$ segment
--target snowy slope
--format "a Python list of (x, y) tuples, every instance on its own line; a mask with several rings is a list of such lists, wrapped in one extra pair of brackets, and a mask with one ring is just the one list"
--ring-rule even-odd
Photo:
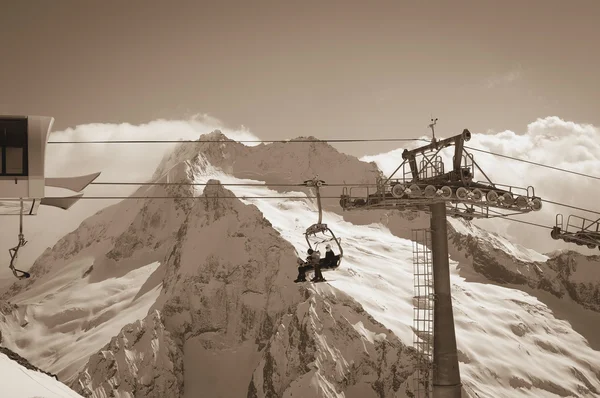
[[(461, 374), (464, 383), (482, 396), (559, 396), (566, 392), (582, 396), (595, 396), (600, 393), (600, 357), (568, 323), (554, 317), (550, 309), (534, 297), (520, 291), (482, 283), (470, 283), (458, 275), (456, 262), (451, 263), (458, 346), (462, 353)], [(345, 292), (362, 304), (366, 311), (396, 334), (406, 345), (411, 342), (413, 280), (412, 275), (412, 245), (410, 241), (393, 236), (383, 225), (355, 226), (344, 221), (337, 214), (325, 213), (324, 219), (344, 241), (345, 259), (342, 269), (325, 275), (331, 280), (329, 284)], [(315, 207), (312, 201), (291, 200), (282, 201), (262, 200), (247, 200), (256, 205), (271, 222), (276, 229), (300, 251), (304, 251), (306, 246), (302, 233), (315, 219)], [(230, 189), (239, 196), (272, 196), (276, 193), (261, 187), (235, 187)], [(219, 179), (224, 183), (247, 182), (220, 174)], [(540, 259), (541, 255), (534, 256), (530, 251), (521, 254)], [(197, 182), (205, 181), (208, 176), (198, 175)], [(511, 247), (513, 253), (517, 249), (505, 242), (504, 247)], [(289, 192), (291, 197), (300, 193)], [(210, 178), (216, 177), (212, 171)]]
[[(589, 348), (584, 339), (565, 322), (555, 318), (549, 308), (535, 298), (522, 292), (487, 284), (469, 283), (458, 275), (453, 261), (457, 332), (461, 357), (461, 370), (464, 383), (482, 396), (550, 396), (563, 395), (569, 392), (586, 396), (594, 396), (600, 387), (598, 376), (600, 363), (595, 351)], [(397, 238), (380, 225), (356, 226), (345, 222), (336, 214), (326, 213), (325, 219), (343, 239), (346, 254), (344, 267), (330, 276), (330, 285), (344, 291), (361, 303), (367, 312), (390, 329), (406, 343), (411, 342), (412, 305), (411, 242)], [(305, 243), (301, 232), (314, 221), (316, 209), (313, 201), (281, 200), (244, 200), (256, 205), (285, 239), (291, 242), (299, 252), (304, 251)], [(483, 238), (505, 253), (512, 255), (513, 261), (543, 261), (546, 257), (511, 244), (498, 237), (484, 234)], [(224, 183), (241, 183), (258, 181), (237, 179), (219, 172), (205, 162), (200, 162), (195, 182), (206, 183), (209, 178), (217, 178)], [(231, 190), (238, 196), (274, 196), (275, 192), (263, 187), (236, 187)], [(300, 196), (301, 192), (288, 192), (288, 196)], [(522, 361), (522, 355), (532, 356), (529, 361)], [(460, 222), (451, 221), (453, 226), (460, 227)], [(560, 332), (560, 340), (553, 335)]]
[[(245, 199), (240, 202), (254, 205), (260, 210), (248, 224), (229, 213), (246, 214), (238, 205), (203, 200), (196, 206), (185, 200), (124, 201), (90, 218), (36, 262), (33, 283), (13, 286), (8, 294), (20, 307), (6, 324), (0, 326), (15, 348), (71, 377), (82, 393), (98, 396), (114, 391), (161, 391), (180, 382), (180, 364), (168, 359), (173, 344), (184, 353), (183, 388), (186, 397), (212, 384), (214, 394), (232, 387), (238, 396), (308, 395), (311, 387), (333, 396), (369, 396), (375, 381), (397, 385), (388, 371), (371, 364), (383, 341), (390, 343), (392, 355), (405, 356), (402, 388), (397, 389), (398, 397), (409, 383), (412, 334), (412, 244), (409, 240), (411, 227), (427, 225), (426, 217), (368, 212), (341, 215), (336, 200), (326, 201), (324, 220), (343, 240), (345, 255), (341, 269), (324, 274), (330, 281), (315, 288), (293, 285), (296, 251), (302, 255), (307, 248), (302, 232), (317, 219), (314, 200)], [(452, 220), (449, 233), (458, 239), (451, 249), (451, 265), (457, 333), (463, 382), (474, 397), (514, 397), (599, 396), (600, 384), (600, 358), (582, 336), (584, 326), (565, 323), (543, 302), (541, 294), (531, 295), (520, 285), (497, 286), (488, 266), (499, 262), (488, 261), (498, 255), (508, 275), (525, 275), (526, 282), (536, 274), (536, 265), (553, 260)], [(376, 170), (370, 165), (337, 153), (324, 143), (311, 144), (310, 151), (287, 145), (250, 147), (203, 143), (183, 146), (164, 159), (155, 176), (169, 182), (189, 179), (202, 184), (214, 178), (222, 183), (265, 183), (264, 187), (227, 187), (237, 196), (301, 196), (309, 191), (266, 186), (266, 182), (297, 182), (318, 175), (330, 181), (372, 182)], [(235, 239), (261, 239), (256, 224), (264, 216), (268, 223), (259, 228), (278, 231), (279, 257), (258, 262), (267, 239), (258, 244), (238, 246)], [(115, 302), (102, 298), (117, 290), (136, 297), (129, 305), (139, 305), (127, 315)], [(140, 369), (171, 374), (156, 385), (133, 382)], [(42, 353), (26, 343), (17, 344), (20, 336), (45, 339), (49, 344), (60, 335), (52, 350)], [(593, 259), (585, 258), (575, 275), (579, 282), (592, 279)], [(231, 284), (226, 282), (238, 264), (252, 264), (243, 279), (235, 273)], [(335, 334), (340, 321), (352, 324), (356, 333)], [(325, 355), (305, 358), (307, 347), (319, 347)], [(352, 364), (368, 367), (366, 379), (359, 379)], [(82, 353), (80, 358), (66, 358), (68, 343)], [(483, 254), (479, 269), (473, 266), (473, 247)], [(63, 312), (71, 313), (71, 330), (63, 331)], [(236, 380), (219, 370), (234, 363)], [(560, 299), (567, 312), (582, 306)], [(263, 301), (269, 285), (278, 299)], [(91, 256), (95, 264), (90, 274), (81, 278), (90, 265), (85, 256)], [(231, 337), (250, 333), (251, 344)], [(114, 358), (110, 367), (101, 367), (102, 358)], [(200, 360), (205, 364), (200, 373), (184, 371), (197, 368)], [(160, 195), (160, 188), (152, 187), (143, 193)], [(294, 341), (312, 342), (302, 349)], [(208, 260), (209, 253), (217, 257), (217, 264)], [(99, 296), (94, 308), (87, 302)], [(279, 269), (274, 283), (269, 276)], [(139, 332), (143, 338), (137, 343), (134, 336)], [(197, 194), (204, 194), (204, 187), (198, 187)], [(91, 321), (93, 328), (81, 327)], [(280, 338), (287, 329), (288, 339)], [(56, 316), (54, 324), (46, 318)], [(302, 312), (307, 306), (315, 311)], [(84, 372), (75, 373), (84, 364)], [(379, 381), (373, 375), (385, 375)]]
[(31, 365), (23, 364), (19, 363), (19, 359), (12, 353), (6, 353), (4, 349), (0, 349), (0, 373), (2, 376), (2, 385), (1, 389), (3, 397), (18, 398), (80, 398), (81, 396), (70, 389), (64, 384), (58, 381), (54, 377), (34, 369)]
[[(72, 387), (85, 396), (187, 397), (266, 396), (321, 396), (376, 397), (379, 390), (390, 396), (406, 397), (414, 354), (393, 333), (377, 323), (349, 297), (324, 285), (315, 291), (293, 283), (295, 274), (293, 249), (254, 206), (243, 204), (239, 199), (221, 199), (233, 194), (210, 179), (202, 192), (204, 199), (196, 201), (178, 232), (178, 239), (164, 262), (165, 272), (162, 292), (150, 315), (142, 322), (126, 326), (114, 340), (91, 359)], [(386, 361), (377, 360), (379, 355), (385, 355)], [(369, 338), (372, 332), (378, 339)]]
[[(60, 240), (36, 260), (30, 271), (32, 275), (30, 279), (14, 283), (3, 297), (18, 305), (0, 325), (5, 344), (37, 365), (58, 375), (61, 380), (67, 381), (87, 362), (89, 357), (119, 332), (123, 326), (144, 317), (159, 295), (161, 288), (160, 261), (164, 259), (166, 251), (173, 241), (190, 204), (171, 200), (158, 199), (154, 200), (126, 201), (102, 210), (82, 223), (80, 227)], [(158, 187), (139, 189), (135, 196), (166, 196), (175, 194), (188, 195), (186, 187)], [(172, 170), (168, 177), (172, 182), (187, 178), (182, 167)]]

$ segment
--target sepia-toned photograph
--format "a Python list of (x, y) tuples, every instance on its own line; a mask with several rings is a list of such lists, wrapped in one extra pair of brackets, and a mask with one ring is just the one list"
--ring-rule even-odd
[(600, 0), (532, 0), (526, 1), (292, 0), (0, 0), (0, 398), (600, 398)]

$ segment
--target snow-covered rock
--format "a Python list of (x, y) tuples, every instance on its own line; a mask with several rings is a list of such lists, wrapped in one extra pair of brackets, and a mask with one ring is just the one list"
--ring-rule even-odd
[(410, 397), (412, 392), (412, 376), (414, 372), (415, 354), (414, 349), (405, 347), (394, 334), (376, 321), (349, 297), (335, 289), (320, 287), (309, 288), (305, 300), (298, 305), (292, 313), (285, 314), (265, 349), (258, 367), (253, 374), (248, 391), (248, 397), (326, 397), (367, 398), (390, 397)]
[[(301, 328), (331, 316), (334, 323), (327, 331), (316, 329), (304, 330), (311, 342), (321, 341), (321, 351), (338, 353), (315, 365), (334, 367), (320, 370), (318, 381), (328, 391), (332, 388), (339, 394), (348, 389), (383, 391), (398, 389), (411, 373), (414, 354), (387, 330), (389, 337), (384, 343), (376, 343), (367, 330), (376, 329), (379, 340), (382, 328), (348, 297), (334, 306), (315, 296), (307, 303), (305, 286), (293, 284), (296, 271), (294, 264), (295, 252), (293, 246), (281, 237), (255, 206), (243, 204), (239, 199), (222, 199), (232, 197), (233, 193), (223, 188), (217, 181), (211, 180), (204, 190), (203, 199), (196, 201), (180, 228), (177, 241), (164, 262), (165, 272), (162, 293), (154, 307), (163, 316), (154, 315), (153, 322), (145, 331), (142, 323), (127, 326), (111, 344), (91, 359), (77, 381), (85, 390), (74, 389), (95, 397), (130, 393), (132, 397), (153, 396), (167, 390), (174, 380), (183, 381), (172, 390), (196, 396), (242, 396), (255, 389), (257, 396), (273, 396), (263, 388), (273, 388), (254, 382), (259, 373), (267, 371), (262, 361), (269, 362), (283, 327), (290, 330), (289, 350), (302, 360), (286, 363), (285, 375), (291, 382), (311, 379), (305, 361), (316, 353), (296, 339)], [(170, 361), (162, 361), (157, 365), (154, 359), (143, 361), (158, 346), (168, 350)], [(147, 378), (162, 373), (168, 375), (162, 380), (155, 380), (152, 390), (140, 388), (140, 374)], [(169, 342), (156, 342), (142, 337), (138, 346), (130, 341), (149, 334), (162, 336), (162, 330), (168, 331)], [(303, 381), (302, 388), (293, 388), (304, 397), (313, 387)], [(174, 352), (180, 352), (183, 365), (173, 365)], [(337, 359), (347, 363), (345, 369), (334, 369)], [(357, 332), (352, 325), (367, 323)], [(178, 348), (171, 348), (170, 338)], [(331, 295), (329, 300), (335, 303), (335, 297)], [(287, 386), (276, 386), (281, 390)]]
[[(27, 280), (14, 282), (2, 296), (17, 305), (0, 325), (6, 345), (39, 366), (59, 375), (60, 379), (69, 382), (92, 355), (108, 342), (125, 325), (145, 317), (160, 292), (164, 267), (159, 266), (177, 238), (177, 232), (193, 203), (188, 197), (194, 193), (190, 185), (158, 185), (141, 187), (133, 196), (158, 198), (126, 200), (102, 210), (82, 222), (77, 229), (64, 237), (37, 259), (31, 270), (32, 277)], [(165, 173), (158, 181), (189, 182), (190, 166), (184, 162)], [(174, 196), (183, 198), (173, 200)]]
[(81, 398), (81, 396), (69, 388), (64, 384), (57, 380), (56, 376), (40, 369), (30, 363), (26, 359), (4, 347), (0, 347), (0, 373), (2, 376), (2, 397), (19, 398), (41, 397), (48, 398)]
[(130, 397), (154, 397), (159, 398), (180, 397), (183, 393), (183, 359), (181, 350), (172, 340), (168, 331), (166, 331), (159, 311), (155, 310), (144, 319), (125, 326), (117, 336), (97, 353), (91, 356), (89, 361), (79, 376), (72, 384), (72, 389), (85, 397), (105, 397), (109, 396)]
[(510, 242), (493, 233), (485, 231), (464, 221), (454, 220), (449, 232), (449, 241), (452, 247), (451, 255), (461, 262), (461, 268), (467, 272), (470, 268), (490, 281), (502, 284), (524, 285), (530, 288), (543, 290), (559, 298), (567, 297), (579, 304), (584, 308), (600, 313), (600, 255), (588, 256), (572, 251), (555, 253), (551, 256), (543, 255)]

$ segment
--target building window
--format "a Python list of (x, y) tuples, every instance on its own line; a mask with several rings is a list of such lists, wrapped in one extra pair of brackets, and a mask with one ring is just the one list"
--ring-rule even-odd
[(27, 149), (28, 137), (27, 138), (28, 126), (27, 119), (20, 117), (0, 117), (0, 176), (28, 176), (28, 153)]

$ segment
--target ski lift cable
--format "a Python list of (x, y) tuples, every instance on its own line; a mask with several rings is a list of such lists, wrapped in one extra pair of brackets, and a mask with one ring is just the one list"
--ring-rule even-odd
[(560, 206), (573, 209), (587, 212), (600, 215), (600, 212), (576, 206), (574, 206), (562, 203), (556, 202), (549, 200), (544, 200), (543, 198), (543, 202)]
[(301, 140), (297, 139), (283, 140), (197, 140), (106, 140), (84, 141), (49, 141), (48, 144), (166, 144), (170, 143), (181, 144), (223, 143), (314, 143), (318, 142), (331, 143), (341, 143), (346, 142), (350, 143), (359, 142), (401, 142), (420, 141), (429, 142), (428, 140), (421, 138), (383, 138), (379, 139), (313, 139)]
[[(214, 185), (216, 184), (201, 183), (155, 182), (93, 182), (88, 185), (119, 185), (142, 186), (152, 186), (156, 185), (161, 186), (205, 186)], [(306, 186), (302, 183), (291, 184), (293, 183), (284, 184), (280, 183), (221, 183), (222, 186), (234, 186), (249, 187), (253, 186), (262, 187), (295, 187)], [(359, 183), (355, 184), (351, 183), (341, 183), (329, 184), (322, 185), (321, 188), (330, 186), (331, 187), (342, 187), (346, 186), (361, 187), (374, 187), (378, 185), (375, 183)]]
[(517, 219), (490, 209), (489, 211), (493, 213), (495, 213), (495, 215), (489, 218), (500, 218), (512, 221), (529, 225), (539, 227), (545, 229), (552, 229), (552, 227), (548, 227), (547, 225), (540, 224), (522, 220)]
[[(145, 196), (116, 196), (108, 197), (110, 196), (103, 197), (105, 196), (95, 197), (85, 196), (80, 198), (80, 200), (86, 199), (91, 200), (123, 200), (130, 199), (128, 200), (173, 199), (173, 200), (180, 199), (213, 200), (230, 199), (240, 199), (244, 200), (249, 199), (275, 199), (279, 200), (288, 199), (316, 199), (316, 196), (256, 196), (178, 196), (157, 196), (153, 197)], [(540, 224), (517, 219), (499, 214), (492, 217), (494, 218), (502, 218), (511, 221), (530, 225), (546, 229), (553, 229), (545, 225)], [(339, 196), (321, 196), (321, 199), (339, 199)], [(556, 204), (573, 207), (566, 205), (555, 202), (551, 202)]]
[[(195, 199), (199, 200), (214, 199), (316, 199), (316, 196), (246, 196), (242, 195), (238, 196), (224, 196), (209, 194), (210, 195), (187, 196), (84, 196), (79, 198), (79, 200), (121, 200), (132, 199), (130, 200), (147, 199), (149, 200), (154, 199)], [(333, 196), (327, 197), (321, 196), (321, 198), (332, 199), (339, 199), (339, 196)], [(63, 199), (66, 197), (60, 197), (46, 197), (49, 199)], [(1, 201), (15, 201), (11, 199), (1, 199)]]
[[(113, 185), (146, 186), (152, 186), (156, 185), (161, 186), (208, 186), (216, 184), (200, 183), (150, 182), (93, 182), (89, 185), (101, 185), (108, 186)], [(222, 186), (231, 186), (250, 187), (254, 186), (261, 187), (298, 187), (306, 185), (304, 184), (291, 184), (249, 183), (221, 183)], [(542, 202), (546, 203), (591, 213), (600, 215), (600, 211), (593, 210), (558, 202), (552, 201), (544, 198)], [(320, 187), (343, 187), (347, 186), (358, 187), (374, 187), (378, 184), (358, 183), (354, 184), (350, 183), (329, 183)], [(330, 199), (339, 198), (339, 196), (321, 196), (321, 198)], [(284, 195), (280, 198), (286, 198)], [(306, 197), (309, 198), (317, 198), (316, 197)], [(116, 200), (121, 197), (115, 197)], [(85, 199), (86, 197), (81, 198)]]
[(600, 180), (600, 177), (584, 173), (582, 173), (562, 168), (554, 166), (547, 165), (542, 163), (531, 161), (519, 158), (501, 154), (493, 152), (475, 148), (467, 146), (464, 146), (464, 148), (479, 152), (488, 154), (512, 160), (530, 164), (554, 170), (576, 175), (593, 179)]
[[(193, 196), (177, 196), (169, 195), (167, 196), (84, 196), (78, 199), (81, 200), (97, 200), (108, 199), (112, 200), (139, 199), (207, 199), (232, 199), (237, 198), (241, 199), (245, 198), (252, 199), (317, 199), (317, 196), (286, 196), (282, 195), (276, 196), (247, 196), (243, 195), (239, 196), (207, 196), (203, 195)], [(552, 204), (600, 215), (600, 211), (598, 211), (554, 201), (543, 199), (544, 203)], [(339, 195), (335, 196), (319, 196), (323, 199), (340, 199)], [(52, 196), (47, 199), (63, 199), (66, 197), (58, 196)], [(0, 199), (3, 201), (19, 201), (16, 199)], [(236, 185), (234, 184), (221, 184), (221, 186), (232, 185)], [(205, 184), (206, 186), (215, 185), (217, 184)], [(242, 186), (246, 186), (248, 184), (239, 184)], [(265, 186), (263, 183), (259, 186)], [(339, 184), (343, 186), (348, 184)], [(293, 185), (285, 185), (289, 187)]]
[[(314, 143), (318, 142), (331, 143), (341, 143), (345, 142), (349, 143), (368, 142), (409, 142), (413, 141), (426, 142), (431, 142), (423, 138), (382, 138), (380, 139), (321, 139), (299, 140), (226, 140), (108, 140), (86, 141), (49, 141), (48, 144), (166, 144), (170, 143), (189, 144), (214, 143)], [(600, 177), (567, 169), (528, 160), (472, 147), (468, 146), (464, 146), (465, 149), (500, 157), (533, 165), (571, 174), (598, 180), (600, 180)]]
[[(154, 199), (194, 199), (198, 200), (213, 199), (277, 199), (281, 200), (290, 199), (317, 199), (317, 196), (285, 196), (281, 195), (277, 196), (234, 196), (217, 196), (210, 195), (186, 196), (175, 196), (171, 195), (165, 196), (84, 196), (78, 199), (81, 200), (141, 200), (145, 199), (149, 200)], [(554, 201), (543, 199), (543, 202), (560, 206), (574, 209), (600, 215), (600, 212), (598, 211)], [(319, 196), (323, 199), (334, 199), (339, 200), (341, 196)], [(65, 197), (55, 196), (49, 197), (49, 199), (62, 199)], [(3, 201), (14, 201), (10, 199), (3, 199)], [(223, 185), (232, 185), (230, 184), (220, 184)]]

